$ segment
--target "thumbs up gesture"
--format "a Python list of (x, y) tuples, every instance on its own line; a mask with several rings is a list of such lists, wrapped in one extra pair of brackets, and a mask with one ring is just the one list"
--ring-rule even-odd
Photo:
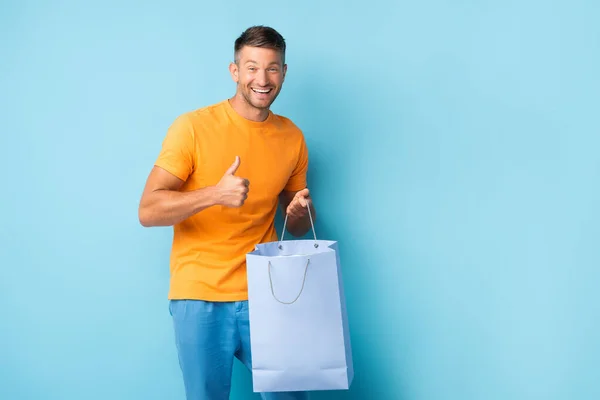
[(234, 163), (229, 167), (217, 185), (220, 195), (220, 204), (229, 207), (238, 207), (242, 206), (247, 198), (249, 189), (249, 180), (235, 176), (235, 174), (240, 165), (240, 157), (236, 156)]

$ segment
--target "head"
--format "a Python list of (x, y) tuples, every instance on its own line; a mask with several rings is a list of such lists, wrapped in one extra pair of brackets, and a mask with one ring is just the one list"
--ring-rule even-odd
[(237, 96), (251, 107), (260, 110), (268, 109), (278, 95), (282, 87), (287, 69), (285, 62), (285, 54), (286, 46), (284, 38), (273, 28), (261, 26), (255, 26), (245, 30), (235, 42), (234, 49), (234, 61), (230, 66), (230, 72), (233, 79), (237, 84)]

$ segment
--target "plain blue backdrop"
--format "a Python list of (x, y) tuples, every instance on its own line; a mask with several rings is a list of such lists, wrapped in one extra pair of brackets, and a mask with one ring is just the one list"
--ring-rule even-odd
[[(600, 117), (600, 7), (596, 1), (340, 1), (267, 2), (29, 1), (4, 0), (0, 5), (0, 194), (0, 398), (8, 400), (140, 400), (185, 398), (166, 301), (171, 228), (141, 228), (136, 215), (140, 194), (168, 126), (178, 114), (228, 98), (236, 90), (227, 70), (235, 38), (251, 24), (270, 24), (284, 34), (289, 47), (287, 81), (272, 110), (292, 118), (305, 132), (311, 155), (309, 186), (319, 210), (318, 237), (340, 241), (356, 375), (351, 391), (319, 393), (316, 399), (438, 400), (600, 399)], [(250, 373), (236, 364), (232, 399), (252, 399)]]

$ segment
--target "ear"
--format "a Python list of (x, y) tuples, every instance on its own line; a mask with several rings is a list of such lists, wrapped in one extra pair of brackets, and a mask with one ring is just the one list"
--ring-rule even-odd
[(238, 83), (239, 79), (238, 72), (239, 74), (239, 70), (237, 65), (235, 62), (231, 62), (229, 66), (229, 70), (232, 78), (234, 82)]

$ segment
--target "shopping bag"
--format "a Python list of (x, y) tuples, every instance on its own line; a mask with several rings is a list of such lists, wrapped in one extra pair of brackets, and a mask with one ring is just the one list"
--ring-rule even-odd
[(315, 240), (293, 240), (283, 241), (287, 220), (286, 216), (280, 241), (260, 244), (246, 256), (247, 264), (248, 298), (253, 388), (254, 392), (337, 390), (349, 389), (354, 375), (351, 346), (337, 241), (317, 240), (311, 214), (309, 214)]

